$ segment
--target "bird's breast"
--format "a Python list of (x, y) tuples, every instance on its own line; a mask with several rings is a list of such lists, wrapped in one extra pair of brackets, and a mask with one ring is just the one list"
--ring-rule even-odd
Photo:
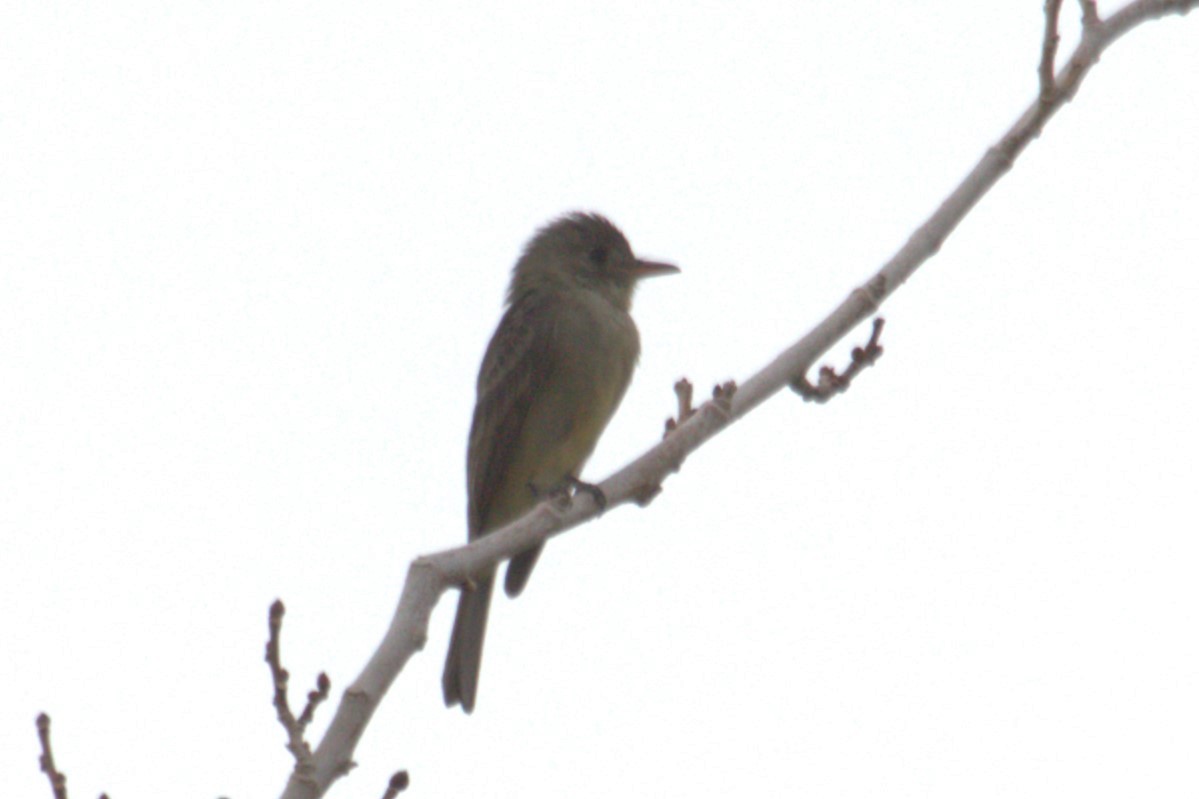
[(547, 376), (530, 410), (529, 424), (540, 433), (532, 437), (536, 451), (529, 454), (537, 466), (534, 480), (537, 485), (546, 487), (559, 482), (567, 475), (576, 475), (595, 447), (599, 438), (623, 397), (639, 354), (639, 343), (636, 329), (627, 313), (605, 303), (596, 307), (585, 304), (566, 307), (555, 323)]

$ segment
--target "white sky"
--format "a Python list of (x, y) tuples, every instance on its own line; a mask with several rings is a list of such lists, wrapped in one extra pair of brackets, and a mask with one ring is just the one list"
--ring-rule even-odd
[[(275, 796), (290, 767), (261, 658), (269, 601), (286, 600), (285, 655), (297, 703), (323, 668), (340, 694), (378, 643), (410, 559), (464, 540), (464, 453), (475, 375), (515, 254), (537, 225), (568, 209), (599, 209), (621, 225), (639, 253), (678, 262), (684, 274), (645, 285), (634, 306), (645, 350), (636, 381), (585, 474), (597, 481), (657, 440), (681, 375), (700, 386), (746, 377), (813, 324), (888, 258), (1034, 96), (1042, 1), (863, 3), (509, 3), (500, 8), (458, 3), (35, 3), (7, 5), (0, 35), (0, 757), (5, 797), (50, 796), (36, 761), (35, 714), (51, 712), (57, 755), (75, 797)], [(887, 304), (886, 356), (835, 403), (820, 408), (783, 394), (692, 457), (649, 510), (623, 508), (552, 543), (521, 601), (494, 603), (477, 710), (471, 718), (442, 708), (439, 681), (454, 597), (437, 608), (428, 647), (398, 679), (357, 752), (359, 767), (332, 796), (379, 796), (394, 769), (411, 770), (414, 796), (561, 797), (1193, 796), (1199, 793), (1195, 472), (1199, 143), (1199, 18), (1149, 23), (1110, 49), (1078, 95), (925, 268)], [(1066, 2), (1067, 48), (1074, 39), (1076, 4)]]

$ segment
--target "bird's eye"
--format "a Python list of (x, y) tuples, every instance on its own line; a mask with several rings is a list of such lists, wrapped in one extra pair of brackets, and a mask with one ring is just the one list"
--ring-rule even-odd
[(596, 247), (589, 252), (589, 258), (595, 265), (603, 265), (607, 259), (608, 253), (607, 249), (603, 247)]

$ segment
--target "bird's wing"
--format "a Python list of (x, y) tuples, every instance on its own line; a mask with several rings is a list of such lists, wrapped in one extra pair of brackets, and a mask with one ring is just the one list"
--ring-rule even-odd
[[(489, 343), (480, 371), (477, 388), (478, 396), (473, 418), (468, 448), (469, 533), (472, 540), (484, 532), (499, 492), (520, 490), (507, 485), (506, 472), (513, 461), (532, 405), (553, 369), (548, 344), (551, 340), (552, 308), (548, 307), (544, 296), (530, 294), (514, 299)], [(528, 505), (533, 505), (534, 495), (529, 490)]]

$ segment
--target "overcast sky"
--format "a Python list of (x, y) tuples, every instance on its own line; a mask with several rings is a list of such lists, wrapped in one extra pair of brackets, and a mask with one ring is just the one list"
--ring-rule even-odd
[[(747, 377), (826, 314), (895, 251), (1035, 96), (1041, 0), (929, 1), (875, 8), (859, 3), (427, 3), (16, 2), (0, 25), (0, 758), (5, 797), (50, 796), (37, 764), (35, 714), (52, 714), (56, 753), (75, 797), (276, 796), (290, 768), (262, 656), (269, 602), (287, 602), (284, 651), (297, 703), (322, 669), (339, 695), (372, 653), (393, 611), (409, 560), (465, 540), (464, 455), (476, 374), (515, 256), (538, 225), (569, 209), (600, 210), (623, 228), (638, 253), (679, 264), (683, 274), (643, 285), (634, 303), (644, 354), (632, 387), (583, 476), (598, 481), (658, 440), (681, 375), (700, 387)], [(552, 542), (523, 597), (494, 602), (476, 713), (444, 710), (439, 681), (455, 597), (437, 607), (427, 647), (398, 678), (357, 750), (358, 768), (331, 796), (377, 797), (396, 768), (411, 770), (413, 796), (540, 797), (1196, 796), (1199, 741), (1195, 317), (1199, 288), (1199, 18), (1148, 23), (1113, 46), (1064, 110), (940, 250), (884, 307), (886, 355), (838, 401), (818, 407), (782, 393), (694, 455), (648, 510), (623, 507)], [(1076, 41), (1077, 4), (1065, 2), (1065, 49)]]

